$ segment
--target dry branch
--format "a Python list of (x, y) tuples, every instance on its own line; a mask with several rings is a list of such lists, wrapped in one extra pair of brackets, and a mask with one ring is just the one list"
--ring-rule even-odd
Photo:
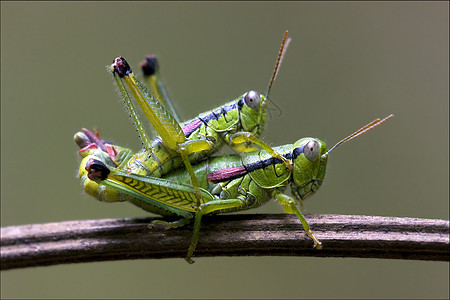
[[(259, 215), (239, 214), (208, 217), (203, 218), (199, 244), (193, 256), (300, 256), (377, 258), (449, 261), (449, 221), (426, 219), (345, 215), (307, 215), (306, 217), (314, 232), (324, 246), (322, 250), (312, 249), (312, 242), (305, 234), (297, 218), (293, 215)], [(1, 270), (68, 263), (129, 259), (185, 257), (192, 233), (192, 224), (178, 229), (164, 230), (148, 229), (147, 225), (155, 218), (128, 219), (118, 219), (89, 220), (4, 227), (1, 231)]]

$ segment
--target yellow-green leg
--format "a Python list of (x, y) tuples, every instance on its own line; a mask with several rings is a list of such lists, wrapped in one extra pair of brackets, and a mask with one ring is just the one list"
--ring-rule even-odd
[[(195, 195), (197, 199), (197, 206), (199, 206), (201, 198), (201, 194), (199, 185), (188, 156), (193, 153), (211, 149), (212, 145), (209, 141), (203, 140), (187, 140), (181, 127), (177, 121), (165, 107), (163, 102), (158, 101), (151, 93), (146, 86), (137, 80), (126, 62), (123, 58), (118, 58), (111, 69), (115, 75), (115, 64), (123, 66), (128, 71), (121, 75), (122, 78), (131, 91), (140, 107), (147, 118), (168, 148), (179, 153), (190, 176), (192, 184), (195, 190)], [(119, 89), (120, 88), (125, 98), (126, 91), (120, 81), (118, 78)]]
[(270, 154), (274, 157), (283, 161), (288, 169), (291, 171), (293, 170), (293, 166), (292, 166), (291, 162), (284, 157), (277, 153), (267, 144), (257, 138), (252, 134), (248, 132), (241, 132), (234, 134), (231, 138), (232, 144), (238, 144), (248, 142), (250, 142), (257, 145), (268, 152)]
[(188, 156), (192, 153), (199, 152), (210, 149), (214, 146), (212, 143), (206, 140), (188, 140), (180, 146), (179, 145), (178, 151), (180, 154), (187, 171), (190, 177), (192, 185), (194, 189), (195, 196), (197, 200), (197, 207), (200, 207), (201, 194), (199, 185), (197, 177), (196, 177)]
[(189, 223), (191, 219), (187, 218), (181, 218), (181, 219), (174, 221), (170, 222), (162, 220), (156, 220), (151, 222), (148, 226), (150, 228), (152, 228), (156, 226), (164, 226), (164, 230), (165, 228), (166, 230), (176, 228), (181, 227)]
[(218, 210), (227, 209), (245, 206), (245, 201), (241, 199), (227, 199), (225, 200), (216, 200), (209, 202), (200, 205), (196, 213), (195, 218), (193, 233), (192, 239), (188, 251), (186, 258), (185, 258), (188, 263), (192, 264), (194, 262), (191, 257), (195, 249), (198, 242), (200, 229), (201, 221), (202, 216)]
[(298, 208), (295, 204), (295, 200), (293, 198), (286, 195), (278, 191), (274, 191), (272, 196), (274, 196), (283, 206), (287, 206), (288, 207), (296, 214), (298, 218), (301, 222), (304, 229), (307, 235), (312, 239), (314, 243), (314, 247), (317, 249), (322, 249), (322, 243), (318, 240), (310, 229), (309, 225), (304, 217)]

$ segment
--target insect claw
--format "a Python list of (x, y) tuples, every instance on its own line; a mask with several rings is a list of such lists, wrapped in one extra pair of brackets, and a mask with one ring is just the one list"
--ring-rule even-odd
[(286, 166), (291, 173), (294, 169), (294, 166), (292, 164), (289, 160), (284, 160)]
[(307, 236), (311, 238), (313, 240), (314, 244), (313, 248), (318, 249), (316, 250), (321, 250), (322, 248), (322, 244), (314, 235), (310, 230), (308, 233), (307, 231)]
[(191, 257), (186, 257), (185, 259), (189, 264), (193, 264), (195, 261), (190, 258)]
[(167, 230), (171, 228), (169, 222), (162, 220), (155, 220), (148, 224), (148, 228), (150, 229), (161, 230)]

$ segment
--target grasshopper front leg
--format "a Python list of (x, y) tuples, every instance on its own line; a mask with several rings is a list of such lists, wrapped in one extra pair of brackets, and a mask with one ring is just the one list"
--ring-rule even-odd
[(318, 249), (322, 249), (322, 243), (319, 241), (311, 230), (310, 227), (305, 218), (298, 208), (295, 203), (295, 200), (291, 197), (282, 193), (278, 190), (274, 190), (273, 192), (272, 190), (272, 197), (274, 197), (285, 209), (285, 211), (287, 211), (295, 213), (298, 218), (301, 222), (304, 229), (307, 235), (313, 240), (314, 244), (314, 248)]
[(274, 149), (267, 144), (257, 138), (252, 134), (248, 132), (240, 132), (235, 134), (230, 137), (231, 142), (235, 144), (247, 143), (249, 142), (259, 146), (260, 147), (265, 150), (275, 158), (279, 159), (284, 162), (284, 163), (289, 170), (292, 171), (293, 169), (291, 162), (281, 155), (277, 153)]

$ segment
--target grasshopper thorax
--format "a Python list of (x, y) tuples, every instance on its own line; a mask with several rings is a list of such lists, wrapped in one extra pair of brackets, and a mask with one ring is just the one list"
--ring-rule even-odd
[(291, 184), (292, 192), (298, 199), (303, 199), (317, 191), (321, 184), (322, 184), (325, 173), (328, 155), (323, 155), (327, 153), (327, 147), (325, 143), (317, 139), (307, 137), (309, 138), (303, 138), (294, 143), (292, 155), (292, 159), (294, 166), (293, 175), (293, 180)]

